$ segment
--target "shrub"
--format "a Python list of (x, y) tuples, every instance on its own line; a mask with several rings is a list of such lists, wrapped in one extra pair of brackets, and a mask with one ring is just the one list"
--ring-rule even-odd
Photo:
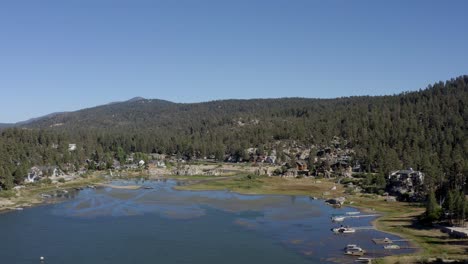
[(3, 198), (10, 198), (15, 196), (15, 192), (12, 190), (4, 190), (0, 191), (0, 197)]
[(41, 183), (46, 184), (52, 184), (52, 180), (48, 178), (45, 178), (41, 180)]
[(352, 187), (348, 187), (347, 189), (346, 187), (345, 193), (350, 195), (354, 195), (356, 193), (354, 188)]

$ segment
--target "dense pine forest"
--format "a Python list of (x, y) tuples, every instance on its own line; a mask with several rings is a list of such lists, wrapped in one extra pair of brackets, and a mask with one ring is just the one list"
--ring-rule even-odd
[[(296, 98), (211, 101), (205, 103), (183, 104), (139, 98), (73, 112), (54, 114), (9, 128), (2, 128), (0, 139), (0, 177), (2, 188), (7, 189), (22, 182), (29, 168), (34, 165), (56, 165), (76, 169), (83, 165), (88, 158), (109, 163), (114, 159), (122, 159), (124, 155), (135, 152), (150, 153), (164, 153), (190, 159), (212, 156), (221, 161), (227, 155), (243, 157), (247, 148), (254, 147), (270, 150), (275, 147), (274, 142), (293, 142), (297, 144), (325, 146), (334, 135), (345, 139), (349, 148), (356, 150), (356, 158), (367, 172), (386, 173), (392, 170), (411, 167), (426, 174), (426, 190), (435, 190), (437, 196), (456, 193), (467, 192), (468, 152), (467, 126), (468, 122), (468, 76), (462, 76), (445, 82), (438, 82), (422, 90), (397, 95), (372, 97), (365, 96), (331, 99), (312, 99)], [(77, 151), (69, 152), (68, 146), (71, 142), (78, 145)]]

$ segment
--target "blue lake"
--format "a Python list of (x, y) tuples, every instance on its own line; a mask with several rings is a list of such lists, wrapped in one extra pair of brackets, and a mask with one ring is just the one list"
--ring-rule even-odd
[[(373, 217), (346, 219), (344, 224), (360, 228), (353, 234), (334, 234), (329, 230), (340, 225), (330, 222), (330, 215), (356, 211), (352, 208), (333, 209), (321, 201), (302, 196), (266, 195), (244, 195), (223, 191), (177, 191), (172, 188), (178, 183), (170, 181), (118, 181), (113, 184), (150, 186), (154, 189), (129, 190), (106, 187), (73, 192), (62, 202), (0, 214), (0, 222), (2, 238), (0, 244), (0, 263), (39, 263), (39, 257), (44, 256), (47, 264), (112, 263), (221, 263), (225, 264), (256, 263), (353, 263), (356, 257), (343, 256), (343, 248), (348, 244), (358, 244), (369, 252), (368, 257), (375, 257), (397, 253), (409, 253), (408, 249), (391, 252), (372, 242), (372, 238), (399, 238), (368, 228)], [(405, 242), (400, 242), (400, 246), (406, 246)]]

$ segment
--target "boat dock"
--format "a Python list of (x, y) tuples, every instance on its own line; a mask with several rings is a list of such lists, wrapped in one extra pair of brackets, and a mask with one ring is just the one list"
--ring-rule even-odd
[(372, 217), (376, 217), (381, 215), (376, 214), (360, 215), (356, 214), (352, 215), (347, 214), (345, 215), (332, 215), (331, 219), (333, 220), (331, 221), (343, 221), (344, 219), (351, 218), (357, 218)]
[(381, 215), (375, 214), (369, 214), (367, 215), (346, 215), (343, 217), (348, 218), (356, 218), (371, 217), (376, 217)]
[(393, 244), (395, 242), (407, 242), (410, 240), (405, 239), (391, 240), (393, 239), (385, 238), (381, 239), (377, 238), (375, 238), (371, 240), (376, 244), (380, 245), (381, 244)]
[(352, 227), (356, 230), (372, 230), (376, 228), (372, 226), (362, 226), (360, 227)]

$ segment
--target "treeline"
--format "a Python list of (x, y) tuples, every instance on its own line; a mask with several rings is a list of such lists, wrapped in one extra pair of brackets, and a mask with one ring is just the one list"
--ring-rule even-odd
[[(165, 101), (140, 99), (51, 116), (17, 128), (4, 129), (0, 137), (0, 173), (2, 185), (7, 188), (14, 182), (19, 183), (26, 168), (36, 164), (57, 164), (72, 163), (78, 166), (91, 157), (117, 158), (119, 150), (127, 154), (132, 152), (173, 154), (190, 159), (213, 156), (221, 160), (227, 155), (241, 157), (246, 155), (245, 150), (250, 147), (260, 147), (267, 152), (277, 147), (274, 142), (294, 142), (298, 144), (326, 146), (333, 136), (338, 136), (348, 141), (348, 146), (356, 150), (357, 157), (365, 171), (385, 174), (392, 170), (409, 167), (426, 172), (426, 189), (435, 191), (437, 198), (445, 197), (449, 191), (457, 190), (466, 192), (467, 158), (468, 149), (467, 132), (468, 76), (463, 76), (444, 82), (438, 82), (423, 90), (391, 96), (369, 97), (365, 96), (333, 99), (309, 99), (297, 98), (275, 99), (229, 100), (192, 104), (178, 104)], [(78, 149), (72, 153), (67, 150), (69, 142), (77, 144)]]

